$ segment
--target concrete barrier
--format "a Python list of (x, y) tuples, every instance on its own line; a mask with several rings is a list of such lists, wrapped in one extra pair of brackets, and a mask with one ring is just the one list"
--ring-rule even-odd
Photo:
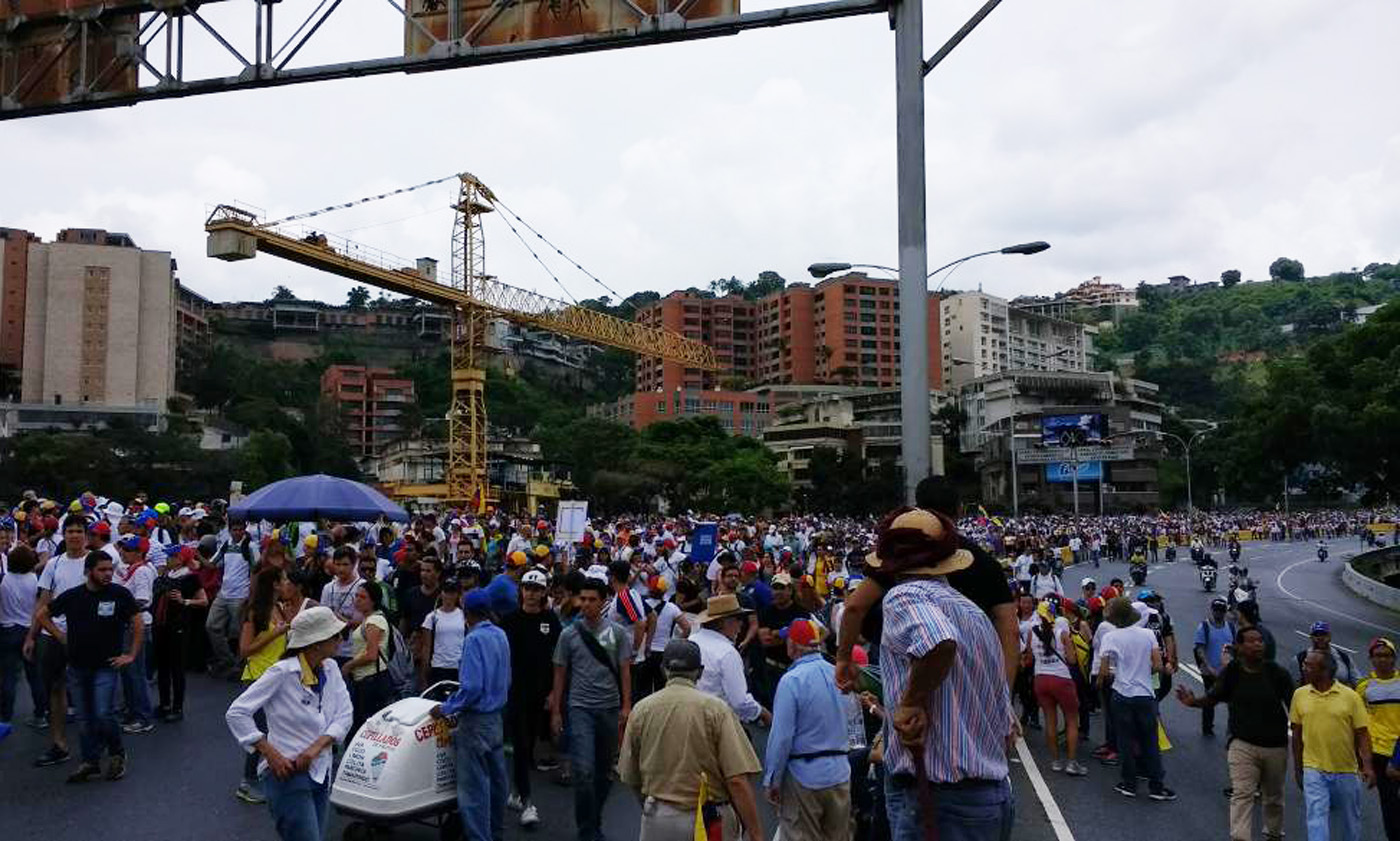
[(1391, 546), (1359, 554), (1344, 565), (1343, 578), (1345, 585), (1359, 596), (1391, 610), (1400, 611), (1400, 589), (1385, 584), (1383, 579), (1400, 571), (1400, 548)]

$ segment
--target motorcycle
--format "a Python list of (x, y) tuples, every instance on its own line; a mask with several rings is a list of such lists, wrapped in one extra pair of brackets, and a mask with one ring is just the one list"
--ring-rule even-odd
[(1130, 578), (1135, 586), (1142, 586), (1145, 582), (1148, 572), (1148, 568), (1146, 562), (1135, 562), (1130, 565), (1129, 572)]
[(1204, 590), (1208, 592), (1212, 592), (1216, 589), (1217, 569), (1214, 565), (1205, 565), (1199, 568), (1200, 579)]
[(1165, 551), (1165, 558), (1167, 562), (1172, 563), (1177, 560), (1177, 548), (1173, 545), (1168, 545)]
[(1326, 562), (1329, 555), (1329, 551), (1325, 545), (1320, 545), (1317, 550), (1317, 554), (1319, 562)]

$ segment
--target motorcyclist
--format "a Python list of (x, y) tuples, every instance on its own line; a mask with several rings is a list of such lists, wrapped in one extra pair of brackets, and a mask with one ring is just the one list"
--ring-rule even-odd
[(1323, 540), (1319, 540), (1317, 546), (1317, 555), (1320, 562), (1324, 562), (1328, 559), (1329, 551), (1325, 541)]
[(1231, 538), (1228, 549), (1229, 555), (1232, 562), (1236, 562), (1239, 560), (1241, 553), (1241, 547), (1237, 538)]

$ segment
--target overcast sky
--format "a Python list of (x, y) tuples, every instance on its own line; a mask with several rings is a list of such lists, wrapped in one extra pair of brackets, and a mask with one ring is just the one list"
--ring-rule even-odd
[[(202, 222), (209, 204), (237, 199), (281, 216), (469, 169), (524, 218), (616, 291), (669, 290), (772, 269), (793, 281), (815, 260), (893, 264), (896, 258), (893, 39), (884, 16), (868, 16), (704, 41), (410, 76), (396, 75), (149, 103), (132, 108), (0, 122), (0, 225), (29, 229), (50, 240), (62, 226), (100, 227), (130, 233), (143, 248), (173, 251), (184, 283), (214, 300), (260, 300), (284, 283), (301, 297), (343, 302), (349, 283), (268, 257), (231, 265), (205, 258)], [(1311, 274), (1400, 259), (1400, 50), (1400, 4), (1392, 0), (1174, 0), (1170, 3), (1008, 0), (927, 80), (929, 265), (1005, 244), (1044, 238), (1054, 247), (1038, 256), (988, 258), (965, 265), (948, 284), (1004, 295), (1053, 293), (1095, 275), (1128, 285), (1178, 274), (1209, 281), (1230, 267), (1259, 279), (1279, 255), (1300, 259)], [(449, 257), (453, 184), (316, 220), (318, 226), (406, 257)], [(388, 4), (357, 0), (324, 26), (296, 64), (392, 54), (402, 41)], [(565, 295), (498, 219), (486, 225), (488, 270), (507, 282), (561, 297)], [(981, 0), (928, 0), (925, 53), (931, 52), (978, 8)], [(555, 259), (556, 272), (574, 297), (593, 297), (605, 290)], [(215, 49), (190, 47), (187, 76), (219, 65)], [(251, 18), (242, 2), (205, 6), (207, 16)], [(311, 9), (310, 0), (280, 3), (279, 22)]]

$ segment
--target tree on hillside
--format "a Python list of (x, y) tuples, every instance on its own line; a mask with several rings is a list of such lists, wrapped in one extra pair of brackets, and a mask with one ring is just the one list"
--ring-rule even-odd
[(353, 309), (365, 309), (370, 299), (370, 290), (366, 287), (361, 285), (352, 288), (347, 295), (347, 306)]
[(1269, 269), (1270, 277), (1275, 280), (1290, 281), (1300, 281), (1304, 279), (1304, 267), (1301, 262), (1290, 258), (1280, 257), (1271, 263)]
[(289, 288), (284, 285), (277, 285), (275, 289), (270, 301), (292, 301), (297, 300), (296, 296)]
[(1230, 288), (1240, 283), (1242, 278), (1241, 272), (1237, 269), (1230, 269), (1221, 273), (1220, 280), (1223, 287)]

